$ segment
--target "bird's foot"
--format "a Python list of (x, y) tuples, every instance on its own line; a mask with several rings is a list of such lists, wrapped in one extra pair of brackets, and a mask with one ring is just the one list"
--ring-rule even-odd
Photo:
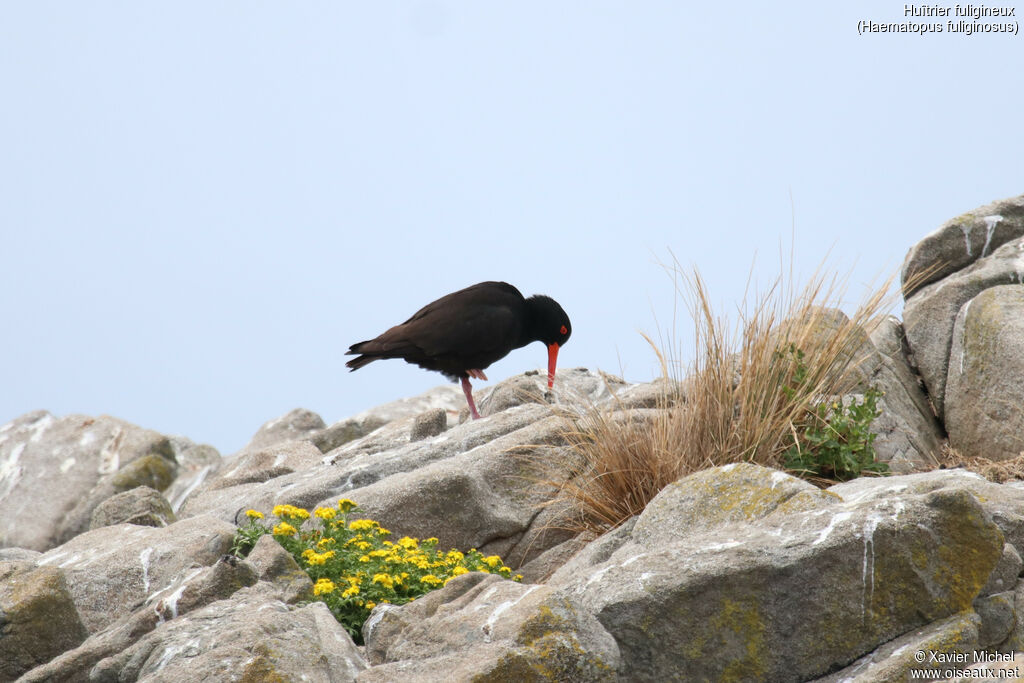
[(471, 369), (465, 371), (468, 376), (472, 378), (481, 380), (488, 381), (488, 379), (482, 370), (478, 369)]

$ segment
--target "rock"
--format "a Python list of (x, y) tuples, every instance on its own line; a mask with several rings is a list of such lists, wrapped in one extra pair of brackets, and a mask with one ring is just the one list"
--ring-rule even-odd
[(22, 416), (0, 428), (0, 546), (16, 546), (36, 550), (47, 550), (87, 529), (93, 509), (106, 498), (118, 492), (114, 482), (129, 478), (121, 470), (131, 468), (137, 459), (159, 458), (173, 468), (174, 455), (167, 437), (108, 416), (96, 418), (74, 415), (58, 418), (42, 410)]
[(115, 492), (124, 492), (140, 486), (147, 486), (158, 491), (166, 489), (173, 481), (176, 476), (177, 466), (173, 459), (156, 454), (147, 454), (136, 459), (122, 468), (112, 476), (110, 482)]
[(891, 316), (881, 322), (871, 335), (871, 340), (878, 352), (877, 359), (867, 382), (884, 393), (877, 404), (882, 413), (871, 424), (871, 430), (876, 436), (873, 446), (878, 460), (887, 463), (894, 472), (901, 473), (933, 468), (945, 437), (943, 430), (923, 390), (923, 384), (908, 362), (902, 324)]
[[(522, 406), (492, 417), (456, 426), (437, 436), (415, 442), (408, 442), (413, 417), (390, 423), (368, 436), (333, 451), (314, 466), (260, 483), (250, 483), (222, 489), (204, 487), (188, 499), (182, 509), (182, 515), (211, 514), (232, 523), (241, 521), (247, 507), (269, 512), (275, 504), (287, 503), (310, 509), (322, 504), (334, 506), (339, 498), (347, 497), (363, 503), (359, 498), (353, 498), (357, 491), (393, 476), (418, 470), (429, 464), (465, 454), (463, 462), (473, 462), (475, 457), (487, 453), (486, 463), (510, 457), (500, 450), (526, 443), (532, 438), (554, 440), (557, 434), (536, 432), (535, 425), (540, 419), (550, 417), (550, 408), (543, 406)], [(403, 516), (414, 517), (417, 511), (413, 508), (401, 512)], [(519, 519), (532, 513), (520, 510), (515, 517)], [(468, 451), (481, 446), (471, 457)], [(512, 433), (523, 430), (518, 437)], [(426, 537), (437, 535), (431, 531)]]
[(910, 249), (905, 259), (901, 274), (904, 298), (908, 299), (925, 286), (943, 279), (991, 253), (1006, 242), (1024, 235), (1024, 195), (988, 204), (949, 220)]
[[(465, 406), (466, 400), (460, 387), (453, 385), (441, 385), (428, 390), (416, 396), (401, 399), (385, 404), (379, 405), (349, 418), (346, 422), (350, 421), (355, 424), (370, 423), (378, 426), (402, 419), (413, 417), (432, 409), (439, 408), (444, 409), (448, 415), (453, 418), (457, 417), (459, 410)], [(367, 429), (363, 434), (370, 433)]]
[(448, 428), (448, 416), (445, 410), (440, 408), (436, 408), (426, 412), (416, 417), (413, 423), (410, 435), (410, 442), (420, 441), (426, 438), (438, 435)]
[(323, 456), (317, 447), (308, 441), (289, 441), (265, 448), (241, 451), (238, 455), (225, 459), (223, 465), (215, 475), (208, 477), (206, 483), (198, 490), (227, 488), (254, 482), (264, 482), (293, 472), (307, 470), (321, 463)]
[(666, 377), (661, 377), (652, 382), (636, 384), (625, 387), (615, 392), (615, 398), (609, 403), (624, 410), (635, 409), (651, 409), (667, 407), (675, 405), (684, 398), (684, 387), (680, 382)]
[(979, 500), (984, 502), (985, 511), (999, 528), (1008, 543), (1016, 549), (1024, 548), (1024, 487), (1018, 483), (1001, 485), (990, 482), (977, 474), (958, 468), (910, 475), (883, 477), (864, 477), (832, 486), (827, 490), (840, 496), (844, 501), (857, 503), (875, 501), (881, 502), (905, 495), (919, 496), (938, 491), (955, 491), (961, 489), (969, 491)]
[(291, 441), (306, 440), (325, 428), (326, 424), (318, 414), (302, 408), (296, 408), (283, 416), (264, 423), (241, 452), (264, 449)]
[[(950, 356), (951, 360), (946, 385), (945, 418), (951, 446), (965, 457), (983, 457), (993, 460), (1010, 460), (1024, 453), (1024, 357), (1024, 287), (1018, 284), (997, 286), (985, 290), (962, 307), (956, 319)], [(1024, 251), (1020, 258), (1024, 266)]]
[[(929, 661), (929, 654), (944, 655), (959, 654), (969, 656), (979, 648), (978, 634), (981, 624), (981, 618), (972, 611), (967, 611), (904, 634), (837, 672), (817, 680), (813, 683), (858, 683), (901, 682), (911, 680), (911, 671), (921, 672), (947, 669), (951, 665), (943, 661)], [(915, 656), (921, 652), (925, 653), (923, 662), (919, 662)], [(921, 680), (937, 680), (921, 676)]]
[(0, 680), (13, 681), (32, 668), (47, 661), (76, 646), (86, 638), (87, 632), (72, 601), (64, 572), (54, 567), (37, 567), (21, 562), (0, 562)]
[(978, 636), (979, 647), (983, 649), (989, 649), (997, 647), (1009, 637), (1016, 622), (1014, 592), (1009, 591), (979, 598), (974, 601), (974, 609), (982, 620)]
[(302, 570), (292, 555), (285, 550), (269, 535), (264, 535), (258, 541), (246, 559), (255, 567), (260, 580), (268, 582), (277, 588), (277, 598), (289, 604), (313, 599), (313, 583), (308, 574)]
[(913, 361), (928, 389), (929, 396), (939, 416), (944, 416), (945, 385), (950, 369), (950, 354), (956, 318), (962, 306), (986, 289), (1000, 285), (1019, 284), (1024, 280), (1024, 237), (1009, 242), (967, 267), (939, 281), (922, 288), (906, 301), (904, 308), (904, 324), (907, 341), (913, 355)]
[(0, 562), (28, 562), (33, 563), (41, 554), (40, 552), (21, 548), (0, 548)]
[(239, 590), (231, 599), (220, 600), (188, 614), (164, 623), (125, 650), (101, 660), (90, 673), (90, 679), (98, 682), (132, 680), (164, 681), (203, 680), (280, 681), (293, 680), (334, 683), (354, 680), (367, 665), (349, 636), (323, 603), (316, 602), (300, 608), (290, 606), (276, 599), (264, 585)]
[(570, 368), (558, 371), (555, 383), (551, 389), (547, 385), (547, 374), (539, 371), (531, 371), (506, 379), (493, 387), (480, 392), (480, 411), (483, 416), (493, 415), (513, 407), (530, 403), (560, 403), (581, 406), (595, 405), (611, 399), (615, 392), (627, 386), (621, 379), (604, 373), (593, 373), (585, 368)]
[(1019, 576), (1024, 565), (1020, 556), (1012, 544), (1006, 543), (999, 561), (990, 575), (986, 584), (982, 589), (979, 595), (983, 597), (1014, 590)]
[(196, 569), (152, 596), (141, 608), (94, 634), (78, 647), (31, 671), (22, 679), (23, 683), (50, 681), (81, 681), (92, 680), (89, 675), (93, 667), (102, 660), (122, 652), (163, 623), (211, 603), (226, 599), (242, 588), (256, 583), (256, 571), (249, 563), (239, 561), (232, 556), (224, 556), (212, 567)]
[(590, 565), (582, 553), (560, 569), (549, 582), (561, 596), (574, 599), (615, 637), (621, 656), (621, 671), (641, 680), (702, 679), (807, 680), (865, 654), (908, 631), (969, 609), (1002, 554), (1003, 536), (968, 489), (945, 488), (918, 495), (904, 493), (881, 500), (845, 500), (833, 492), (810, 491), (805, 483), (755, 465), (735, 465), (699, 472), (662, 491), (639, 517), (629, 536), (605, 561)]
[(619, 662), (616, 643), (594, 618), (585, 613), (574, 600), (556, 596), (551, 588), (539, 585), (526, 586), (491, 575), (470, 573), (452, 579), (448, 585), (401, 607), (375, 610), (364, 627), (367, 659), (376, 665), (359, 675), (360, 682), (467, 680), (508, 680), (615, 681)]
[(43, 554), (36, 562), (41, 566), (60, 567), (66, 576), (73, 603), (90, 634), (96, 633), (125, 616), (149, 599), (158, 598), (162, 591), (197, 570), (214, 564), (230, 549), (234, 533), (233, 526), (210, 517), (195, 517), (161, 528), (123, 524), (99, 528), (77, 536), (67, 543)]
[(141, 486), (108, 498), (94, 509), (90, 523), (90, 529), (124, 523), (156, 527), (163, 527), (177, 521), (169, 503), (158, 491), (146, 486)]
[[(522, 581), (526, 583), (544, 583), (562, 566), (574, 556), (583, 550), (594, 537), (592, 533), (584, 532), (548, 549), (530, 561), (519, 567), (518, 572), (523, 577)], [(507, 560), (517, 564), (515, 560)]]
[(366, 436), (385, 424), (383, 420), (371, 416), (361, 420), (348, 419), (333, 424), (310, 436), (309, 439), (322, 453), (326, 453), (347, 443)]
[(123, 651), (162, 622), (162, 618), (154, 610), (144, 609), (122, 618), (102, 631), (89, 637), (79, 646), (33, 669), (18, 679), (18, 683), (52, 683), (58, 681), (62, 683), (84, 683), (91, 680), (89, 674), (95, 664), (104, 659)]
[(175, 457), (179, 465), (178, 474), (174, 481), (163, 493), (175, 514), (179, 511), (186, 497), (202, 484), (209, 475), (217, 470), (222, 463), (222, 459), (218, 451), (211, 446), (203, 444), (196, 444), (183, 437), (170, 437), (171, 442)]
[[(495, 423), (522, 413), (535, 416), (531, 424), (476, 448), (422, 466), (410, 472), (397, 473), (372, 484), (345, 492), (344, 496), (357, 502), (367, 517), (378, 521), (397, 536), (437, 537), (441, 547), (478, 548), (488, 554), (509, 555), (532, 526), (539, 513), (537, 507), (555, 494), (554, 488), (538, 483), (551, 476), (556, 456), (547, 452), (542, 458), (532, 453), (542, 445), (563, 443), (564, 420), (555, 416), (535, 419), (547, 410), (543, 406), (522, 405), (485, 419)], [(525, 562), (564, 539), (552, 535), (545, 540), (530, 538), (530, 551), (522, 551), (520, 561)], [(435, 440), (449, 436), (454, 439), (461, 432), (475, 428), (470, 422), (450, 430)], [(320, 505), (332, 505), (340, 494), (336, 492), (320, 501)], [(531, 445), (517, 454), (512, 449), (522, 444)]]
[(1024, 618), (1020, 618), (1024, 613), (1024, 581), (1018, 581), (1013, 591), (1013, 611), (1018, 617), (1005, 641), (1000, 644), (999, 650), (1002, 652), (1011, 652), (1024, 651)]

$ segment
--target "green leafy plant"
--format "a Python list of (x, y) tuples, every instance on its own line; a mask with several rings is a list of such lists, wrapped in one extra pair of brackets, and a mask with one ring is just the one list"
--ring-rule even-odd
[(351, 519), (360, 510), (352, 500), (341, 499), (336, 508), (318, 507), (312, 512), (290, 505), (276, 505), (272, 511), (279, 523), (268, 527), (261, 511), (247, 510), (248, 523), (237, 530), (232, 548), (234, 555), (245, 556), (262, 536), (272, 534), (276, 541), (292, 555), (314, 582), (314, 599), (324, 602), (357, 643), (362, 643), (361, 627), (373, 608), (380, 604), (405, 604), (446, 583), (456, 576), (473, 571), (492, 573), (518, 581), (522, 575), (514, 575), (497, 555), (485, 556), (474, 548), (465, 553), (457, 550), (442, 551), (437, 548), (438, 538), (421, 540), (405, 536), (394, 543), (387, 539), (392, 533), (371, 519)]
[[(819, 402), (808, 409), (806, 418), (794, 424), (792, 444), (783, 455), (783, 467), (801, 476), (819, 477), (827, 480), (844, 481), (855, 478), (864, 473), (887, 474), (889, 470), (888, 464), (876, 461), (873, 445), (876, 435), (870, 431), (871, 424), (881, 411), (877, 407), (877, 399), (883, 394), (872, 386), (865, 391), (861, 400), (853, 399), (847, 404), (842, 397), (832, 401)], [(790, 400), (796, 395), (807, 374), (803, 351), (790, 344), (787, 351), (778, 355), (792, 361), (793, 369), (790, 384), (782, 387), (783, 394)]]

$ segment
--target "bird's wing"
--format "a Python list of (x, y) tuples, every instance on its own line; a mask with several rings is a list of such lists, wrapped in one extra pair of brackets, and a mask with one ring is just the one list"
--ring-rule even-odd
[(511, 306), (479, 303), (460, 307), (458, 318), (441, 309), (429, 311), (407, 323), (387, 331), (380, 340), (392, 348), (415, 346), (429, 357), (459, 354), (486, 355), (510, 349), (519, 336), (521, 322)]

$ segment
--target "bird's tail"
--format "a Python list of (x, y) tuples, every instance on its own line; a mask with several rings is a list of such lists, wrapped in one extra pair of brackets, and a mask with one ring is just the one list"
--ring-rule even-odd
[(346, 367), (350, 368), (350, 372), (362, 367), (380, 358), (376, 357), (362, 355), (347, 362)]
[(346, 355), (358, 355), (358, 357), (347, 362), (346, 365), (353, 371), (366, 365), (376, 360), (397, 357), (401, 357), (401, 353), (395, 354), (389, 349), (378, 339), (372, 339), (354, 344), (347, 350)]

